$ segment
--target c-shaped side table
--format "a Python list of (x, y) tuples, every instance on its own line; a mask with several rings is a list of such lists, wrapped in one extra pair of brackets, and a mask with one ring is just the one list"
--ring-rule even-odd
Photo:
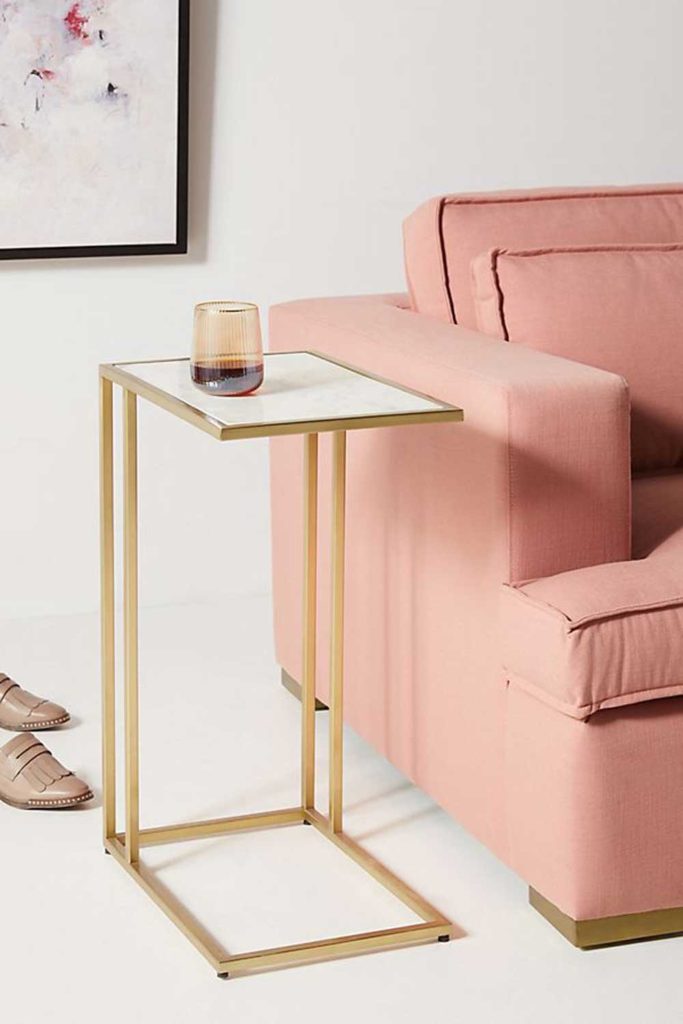
[[(266, 355), (265, 385), (253, 396), (233, 399), (208, 395), (191, 385), (187, 359), (100, 366), (101, 431), (101, 577), (103, 712), (103, 795), (105, 848), (182, 931), (222, 977), (365, 952), (451, 938), (453, 926), (441, 913), (342, 832), (343, 714), (343, 669), (346, 430), (424, 423), (460, 422), (462, 410), (371, 376), (310, 351)], [(137, 446), (137, 401), (138, 395), (221, 440), (300, 434), (304, 436), (305, 511), (302, 709), (301, 801), (299, 806), (234, 817), (141, 830), (139, 819)], [(310, 824), (363, 868), (422, 919), (423, 923), (238, 954), (228, 954), (179, 902), (169, 895), (139, 858), (142, 847), (295, 824)], [(329, 712), (330, 748), (329, 816), (325, 816), (315, 808), (315, 704), (318, 433), (333, 432), (332, 614)], [(125, 831), (116, 832), (114, 495), (113, 462), (113, 384), (123, 391), (124, 526)]]

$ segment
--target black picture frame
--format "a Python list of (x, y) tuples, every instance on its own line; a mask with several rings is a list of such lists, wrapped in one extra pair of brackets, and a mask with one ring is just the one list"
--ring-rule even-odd
[(189, 78), (190, 56), (190, 0), (178, 0), (178, 77), (177, 132), (176, 213), (176, 240), (168, 243), (33, 247), (0, 248), (0, 260), (21, 260), (101, 257), (147, 256), (175, 254), (186, 254), (188, 250), (188, 175), (189, 153)]

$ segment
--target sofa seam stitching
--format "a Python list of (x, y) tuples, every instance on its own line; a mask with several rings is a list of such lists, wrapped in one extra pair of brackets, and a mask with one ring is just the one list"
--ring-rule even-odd
[(601, 255), (626, 254), (630, 253), (643, 254), (680, 253), (683, 249), (683, 243), (677, 242), (666, 242), (664, 243), (603, 243), (605, 244), (551, 246), (532, 248), (520, 248), (506, 247), (494, 249), (495, 253), (513, 259), (533, 259), (538, 257), (594, 254)]
[(498, 264), (499, 257), (501, 253), (501, 249), (492, 249), (490, 255), (490, 267), (497, 296), (499, 317), (505, 341), (509, 343), (510, 337), (504, 310), (504, 296), (500, 279)]
[(603, 199), (644, 198), (678, 195), (683, 197), (683, 187), (672, 187), (668, 189), (644, 191), (633, 190), (616, 192), (603, 190), (589, 191), (571, 194), (557, 194), (503, 197), (495, 197), (487, 198), (483, 196), (472, 198), (461, 197), (456, 194), (447, 195), (442, 198), (447, 205), (491, 205), (509, 203), (527, 203), (557, 201), (570, 201), (597, 198)]
[(443, 224), (443, 220), (446, 203), (445, 197), (440, 200), (437, 216), (437, 228), (442, 266), (443, 278), (443, 283), (449, 306), (452, 324), (457, 324), (457, 320), (454, 302), (450, 285), (450, 282)]
[(683, 607), (683, 595), (657, 602), (649, 602), (638, 605), (627, 605), (611, 611), (591, 614), (578, 619), (569, 620), (571, 624), (569, 632), (571, 633), (589, 626), (615, 618), (623, 618), (640, 614), (645, 614), (650, 611), (656, 611)]
[[(582, 712), (586, 712), (586, 717), (601, 710), (613, 710), (620, 707), (627, 707), (639, 703), (647, 703), (648, 699), (629, 700), (619, 705), (615, 705), (611, 708), (604, 707), (607, 702), (621, 699), (638, 697), (642, 694), (655, 694), (662, 690), (683, 689), (683, 682), (677, 683), (672, 683), (647, 689), (607, 695), (599, 700), (583, 704), (571, 703), (555, 695), (531, 680), (518, 674), (503, 664), (503, 670), (509, 684), (515, 685), (526, 692), (532, 692), (532, 696), (538, 694), (538, 699), (557, 710), (563, 707)], [(649, 699), (667, 699), (654, 697)], [(574, 714), (567, 717), (575, 718)]]
[(573, 618), (550, 601), (532, 596), (519, 587), (507, 584), (506, 589), (528, 602), (536, 608), (549, 614), (561, 616), (568, 624), (567, 629), (567, 635), (595, 624), (617, 618), (623, 618), (653, 611), (683, 607), (683, 596), (667, 599), (657, 602), (649, 602), (642, 604), (625, 605), (613, 610), (593, 613), (577, 618)]

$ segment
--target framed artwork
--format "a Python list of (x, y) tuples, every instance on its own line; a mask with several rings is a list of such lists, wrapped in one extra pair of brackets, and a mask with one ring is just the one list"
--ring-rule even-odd
[(187, 252), (188, 91), (189, 87), (189, 0), (0, 0), (0, 259), (143, 255)]

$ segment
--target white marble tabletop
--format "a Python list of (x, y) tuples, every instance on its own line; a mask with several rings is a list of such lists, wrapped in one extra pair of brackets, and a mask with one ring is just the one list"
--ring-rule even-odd
[(218, 396), (207, 393), (192, 383), (188, 359), (116, 364), (102, 367), (102, 374), (197, 425), (222, 440), (238, 437), (258, 436), (394, 425), (402, 423), (456, 421), (463, 419), (461, 410), (426, 396), (375, 378), (311, 352), (267, 353), (264, 358), (264, 384), (254, 394), (245, 396)]

